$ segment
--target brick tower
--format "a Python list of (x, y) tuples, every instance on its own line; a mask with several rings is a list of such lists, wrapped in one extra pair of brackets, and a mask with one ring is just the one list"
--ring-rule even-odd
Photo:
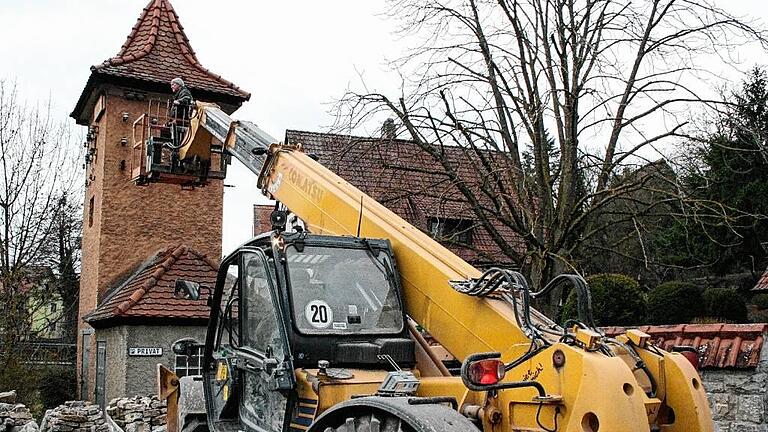
[(82, 255), (82, 269), (80, 291), (78, 345), (78, 372), (82, 399), (91, 399), (93, 394), (95, 343), (92, 330), (81, 318), (99, 306), (107, 290), (129, 277), (136, 267), (160, 249), (185, 244), (215, 261), (220, 258), (222, 225), (223, 185), (221, 180), (213, 180), (205, 187), (188, 190), (175, 185), (157, 183), (138, 187), (131, 179), (133, 122), (153, 106), (160, 107), (171, 97), (169, 81), (178, 76), (186, 82), (196, 100), (218, 103), (228, 113), (235, 111), (251, 95), (202, 66), (191, 47), (177, 16), (168, 0), (152, 0), (144, 9), (118, 54), (91, 69), (91, 74), (71, 115), (79, 125), (88, 126)]

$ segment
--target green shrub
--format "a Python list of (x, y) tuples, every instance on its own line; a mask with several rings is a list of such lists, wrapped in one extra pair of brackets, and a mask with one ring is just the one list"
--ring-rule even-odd
[[(599, 274), (587, 278), (591, 293), (593, 313), (597, 326), (623, 326), (640, 324), (645, 316), (646, 302), (639, 284), (633, 279), (627, 276), (619, 274)], [(562, 312), (562, 322), (571, 319), (576, 319), (578, 315), (576, 290), (571, 290)]]
[(758, 294), (753, 297), (751, 301), (751, 303), (755, 305), (759, 309), (768, 309), (768, 293), (761, 293), (763, 294)]
[(707, 316), (713, 317), (722, 320), (734, 322), (746, 322), (748, 313), (745, 302), (736, 290), (720, 288), (711, 288), (704, 291), (702, 295), (704, 302)]
[(659, 285), (651, 290), (648, 295), (648, 320), (650, 324), (672, 324), (689, 323), (692, 319), (703, 315), (705, 311), (702, 295), (702, 290), (695, 285), (691, 283), (680, 281), (671, 281)]
[(26, 364), (19, 358), (15, 356), (5, 356), (0, 353), (0, 383), (0, 392), (6, 391), (15, 390), (17, 394), (17, 403), (22, 403), (26, 405), (32, 405), (37, 396), (39, 377), (38, 371)]
[(46, 409), (54, 408), (62, 404), (66, 401), (76, 399), (76, 373), (74, 368), (51, 368), (42, 373), (39, 388), (41, 402)]

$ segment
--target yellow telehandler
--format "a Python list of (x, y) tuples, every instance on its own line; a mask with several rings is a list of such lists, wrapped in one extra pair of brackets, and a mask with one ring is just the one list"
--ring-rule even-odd
[[(202, 187), (210, 178), (223, 178), (229, 158), (234, 155), (258, 176), (258, 187), (278, 202), (272, 216), (273, 229), (254, 238), (223, 259), (215, 287), (203, 287), (193, 281), (177, 280), (177, 295), (194, 299), (207, 294), (212, 311), (205, 343), (184, 339), (174, 344), (173, 351), (182, 355), (204, 346), (202, 377), (196, 377), (205, 397), (205, 417), (190, 422), (177, 402), (185, 384), (161, 367), (160, 394), (169, 399), (169, 432), (203, 430), (215, 432), (255, 431), (368, 432), (538, 431), (581, 432), (708, 432), (714, 430), (706, 395), (696, 369), (684, 355), (655, 348), (648, 335), (634, 329), (616, 338), (605, 337), (591, 320), (589, 290), (581, 277), (565, 274), (535, 293), (518, 272), (496, 268), (481, 272), (304, 153), (300, 145), (283, 145), (249, 121), (234, 121), (214, 104), (198, 103), (190, 122), (177, 130), (178, 140), (169, 144), (149, 129), (140, 131), (133, 173), (138, 185), (162, 182)], [(561, 327), (531, 307), (531, 301), (559, 283), (570, 283), (579, 294), (580, 318)], [(455, 377), (439, 360), (421, 334), (422, 328), (463, 364)], [(288, 210), (304, 223), (291, 228)]]

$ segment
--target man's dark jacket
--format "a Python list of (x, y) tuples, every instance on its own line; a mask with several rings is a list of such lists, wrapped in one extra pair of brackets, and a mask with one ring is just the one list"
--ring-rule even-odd
[(173, 98), (174, 103), (171, 109), (171, 117), (178, 118), (187, 118), (190, 106), (192, 105), (194, 101), (191, 92), (186, 86), (182, 86), (174, 93)]

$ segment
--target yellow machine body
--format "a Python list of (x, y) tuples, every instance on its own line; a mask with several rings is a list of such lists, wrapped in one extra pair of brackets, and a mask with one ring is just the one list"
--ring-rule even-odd
[[(656, 385), (655, 397), (648, 397), (649, 377), (635, 367), (631, 356), (617, 352), (612, 357), (598, 350), (606, 342), (600, 334), (578, 330), (579, 346), (552, 340), (551, 345), (507, 372), (504, 381), (536, 381), (544, 387), (548, 397), (540, 399), (534, 388), (524, 388), (477, 392), (468, 390), (460, 378), (447, 376), (423, 351), (415, 372), (421, 380), (417, 396), (453, 396), (462, 410), (472, 411), (485, 432), (495, 431), (628, 432), (658, 430), (668, 432), (708, 432), (714, 430), (706, 395), (697, 372), (686, 358), (679, 354), (658, 350), (637, 332), (622, 337), (623, 344), (610, 345), (612, 349), (630, 346), (643, 359)], [(311, 233), (388, 239), (391, 243), (401, 278), (407, 314), (460, 361), (475, 353), (499, 352), (507, 364), (525, 354), (532, 342), (515, 321), (513, 307), (501, 300), (464, 295), (451, 288), (448, 281), (478, 278), (482, 273), (418, 229), (301, 151), (301, 146), (274, 144), (266, 152), (266, 162), (260, 168), (259, 187), (271, 198), (278, 200), (303, 221)], [(336, 380), (317, 376), (317, 370), (296, 369), (299, 399), (314, 402), (314, 416), (357, 395), (374, 393), (386, 376), (386, 371), (352, 370), (354, 379)], [(234, 125), (223, 141), (232, 153), (237, 154)], [(204, 146), (196, 147), (197, 137), (192, 135), (188, 152), (205, 152)], [(545, 324), (552, 324), (544, 315), (534, 312), (533, 320)], [(201, 106), (199, 115), (202, 120), (212, 106)], [(198, 142), (211, 142), (209, 136)]]
[[(310, 231), (318, 234), (357, 235), (358, 223), (361, 237), (386, 238), (391, 242), (400, 272), (408, 315), (423, 327), (460, 361), (473, 353), (499, 351), (506, 363), (526, 353), (531, 341), (516, 324), (511, 306), (500, 300), (467, 296), (450, 289), (448, 281), (479, 277), (480, 272), (427, 235), (296, 148), (282, 145), (273, 145), (258, 185), (271, 197), (278, 200), (304, 221)], [(556, 343), (508, 372), (505, 379), (512, 381), (534, 380), (542, 384), (552, 399), (545, 401), (536, 400), (536, 391), (530, 388), (502, 390), (495, 395), (476, 396), (471, 400), (483, 408), (485, 431), (539, 431), (544, 426), (552, 430), (557, 415), (558, 431), (650, 431), (650, 424), (658, 424), (662, 431), (689, 432), (706, 432), (714, 430), (710, 410), (699, 376), (688, 360), (680, 354), (663, 352), (661, 356), (636, 346), (657, 381), (657, 398), (647, 397), (631, 367), (619, 357), (609, 357), (597, 351), (588, 351), (561, 343)], [(460, 406), (470, 393), (459, 378), (422, 376), (418, 396), (455, 396)], [(336, 390), (320, 394), (319, 412), (361, 392)], [(558, 349), (565, 355), (565, 364), (558, 368), (553, 365), (553, 355)], [(299, 378), (306, 372), (296, 371)], [(340, 382), (338, 386), (353, 385)], [(540, 315), (534, 319), (546, 320)]]

